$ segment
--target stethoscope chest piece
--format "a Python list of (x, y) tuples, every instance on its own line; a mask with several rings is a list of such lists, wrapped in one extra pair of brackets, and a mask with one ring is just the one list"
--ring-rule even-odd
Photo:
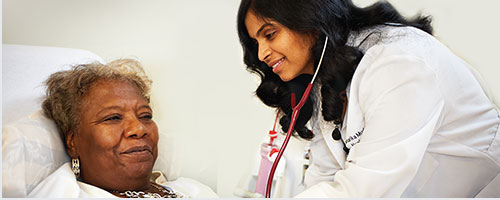
[(332, 132), (332, 138), (337, 141), (341, 139), (341, 135), (340, 128), (339, 129), (340, 125), (339, 124), (335, 124), (335, 127), (333, 131)]

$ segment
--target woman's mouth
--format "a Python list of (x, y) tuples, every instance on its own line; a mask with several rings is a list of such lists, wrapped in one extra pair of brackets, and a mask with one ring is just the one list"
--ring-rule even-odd
[(136, 153), (147, 152), (151, 152), (151, 148), (150, 148), (147, 146), (135, 146), (137, 147), (133, 147), (129, 149), (128, 149), (124, 152), (122, 152), (126, 154), (129, 153)]
[(272, 67), (272, 71), (275, 73), (279, 72), (281, 68), (281, 66), (285, 60), (285, 57), (281, 58), (283, 59), (278, 60), (275, 64), (270, 67)]
[(131, 162), (138, 162), (149, 161), (153, 159), (153, 155), (151, 147), (148, 146), (148, 145), (145, 145), (141, 146), (135, 146), (128, 149), (119, 154), (125, 159), (131, 160)]
[(130, 148), (123, 152), (121, 153), (123, 154), (127, 154), (131, 155), (136, 154), (141, 154), (143, 153), (152, 154), (152, 151), (150, 147), (146, 145), (142, 146), (137, 146)]

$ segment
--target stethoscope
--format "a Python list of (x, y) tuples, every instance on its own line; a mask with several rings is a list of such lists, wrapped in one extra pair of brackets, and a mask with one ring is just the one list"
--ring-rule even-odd
[(301, 98), (298, 104), (294, 106), (294, 102), (295, 98), (292, 98), (292, 113), (290, 125), (285, 138), (277, 156), (273, 164), (268, 178), (266, 190), (266, 198), (270, 198), (270, 194), (273, 177), (278, 164), (281, 157), (288, 143), (292, 133), (301, 108), (302, 108), (306, 101), (309, 96), (311, 90), (316, 77), (319, 71), (323, 58), (327, 45), (328, 40), (328, 36), (326, 36), (324, 45), (319, 62), (314, 75), (311, 81), (308, 85)]

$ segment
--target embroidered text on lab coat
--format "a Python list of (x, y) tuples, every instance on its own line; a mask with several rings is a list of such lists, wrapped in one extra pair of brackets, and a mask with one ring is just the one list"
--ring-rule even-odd
[(351, 148), (356, 144), (360, 142), (360, 136), (363, 134), (364, 128), (363, 129), (357, 132), (353, 135), (352, 135), (345, 141), (346, 145), (346, 147), (350, 149)]

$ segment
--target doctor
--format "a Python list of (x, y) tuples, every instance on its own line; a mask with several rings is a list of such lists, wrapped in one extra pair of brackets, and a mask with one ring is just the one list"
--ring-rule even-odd
[(432, 31), (430, 18), (419, 16), (411, 20), (405, 19), (387, 2), (380, 2), (366, 8), (358, 8), (349, 0), (242, 0), (237, 17), (239, 39), (244, 51), (244, 61), (250, 71), (259, 75), (262, 80), (255, 93), (267, 105), (279, 109), (285, 113), (280, 120), (283, 130), (287, 131), (290, 117), (290, 93), (304, 88), (307, 81), (316, 69), (326, 36), (329, 38), (324, 58), (314, 87), (309, 98), (311, 106), (304, 106), (302, 113), (309, 126), (299, 121), (294, 129), (301, 137), (310, 140), (311, 162), (305, 178), (307, 189), (297, 197), (500, 197), (500, 159), (499, 112), (482, 88), (479, 78), (469, 66), (431, 35)]

